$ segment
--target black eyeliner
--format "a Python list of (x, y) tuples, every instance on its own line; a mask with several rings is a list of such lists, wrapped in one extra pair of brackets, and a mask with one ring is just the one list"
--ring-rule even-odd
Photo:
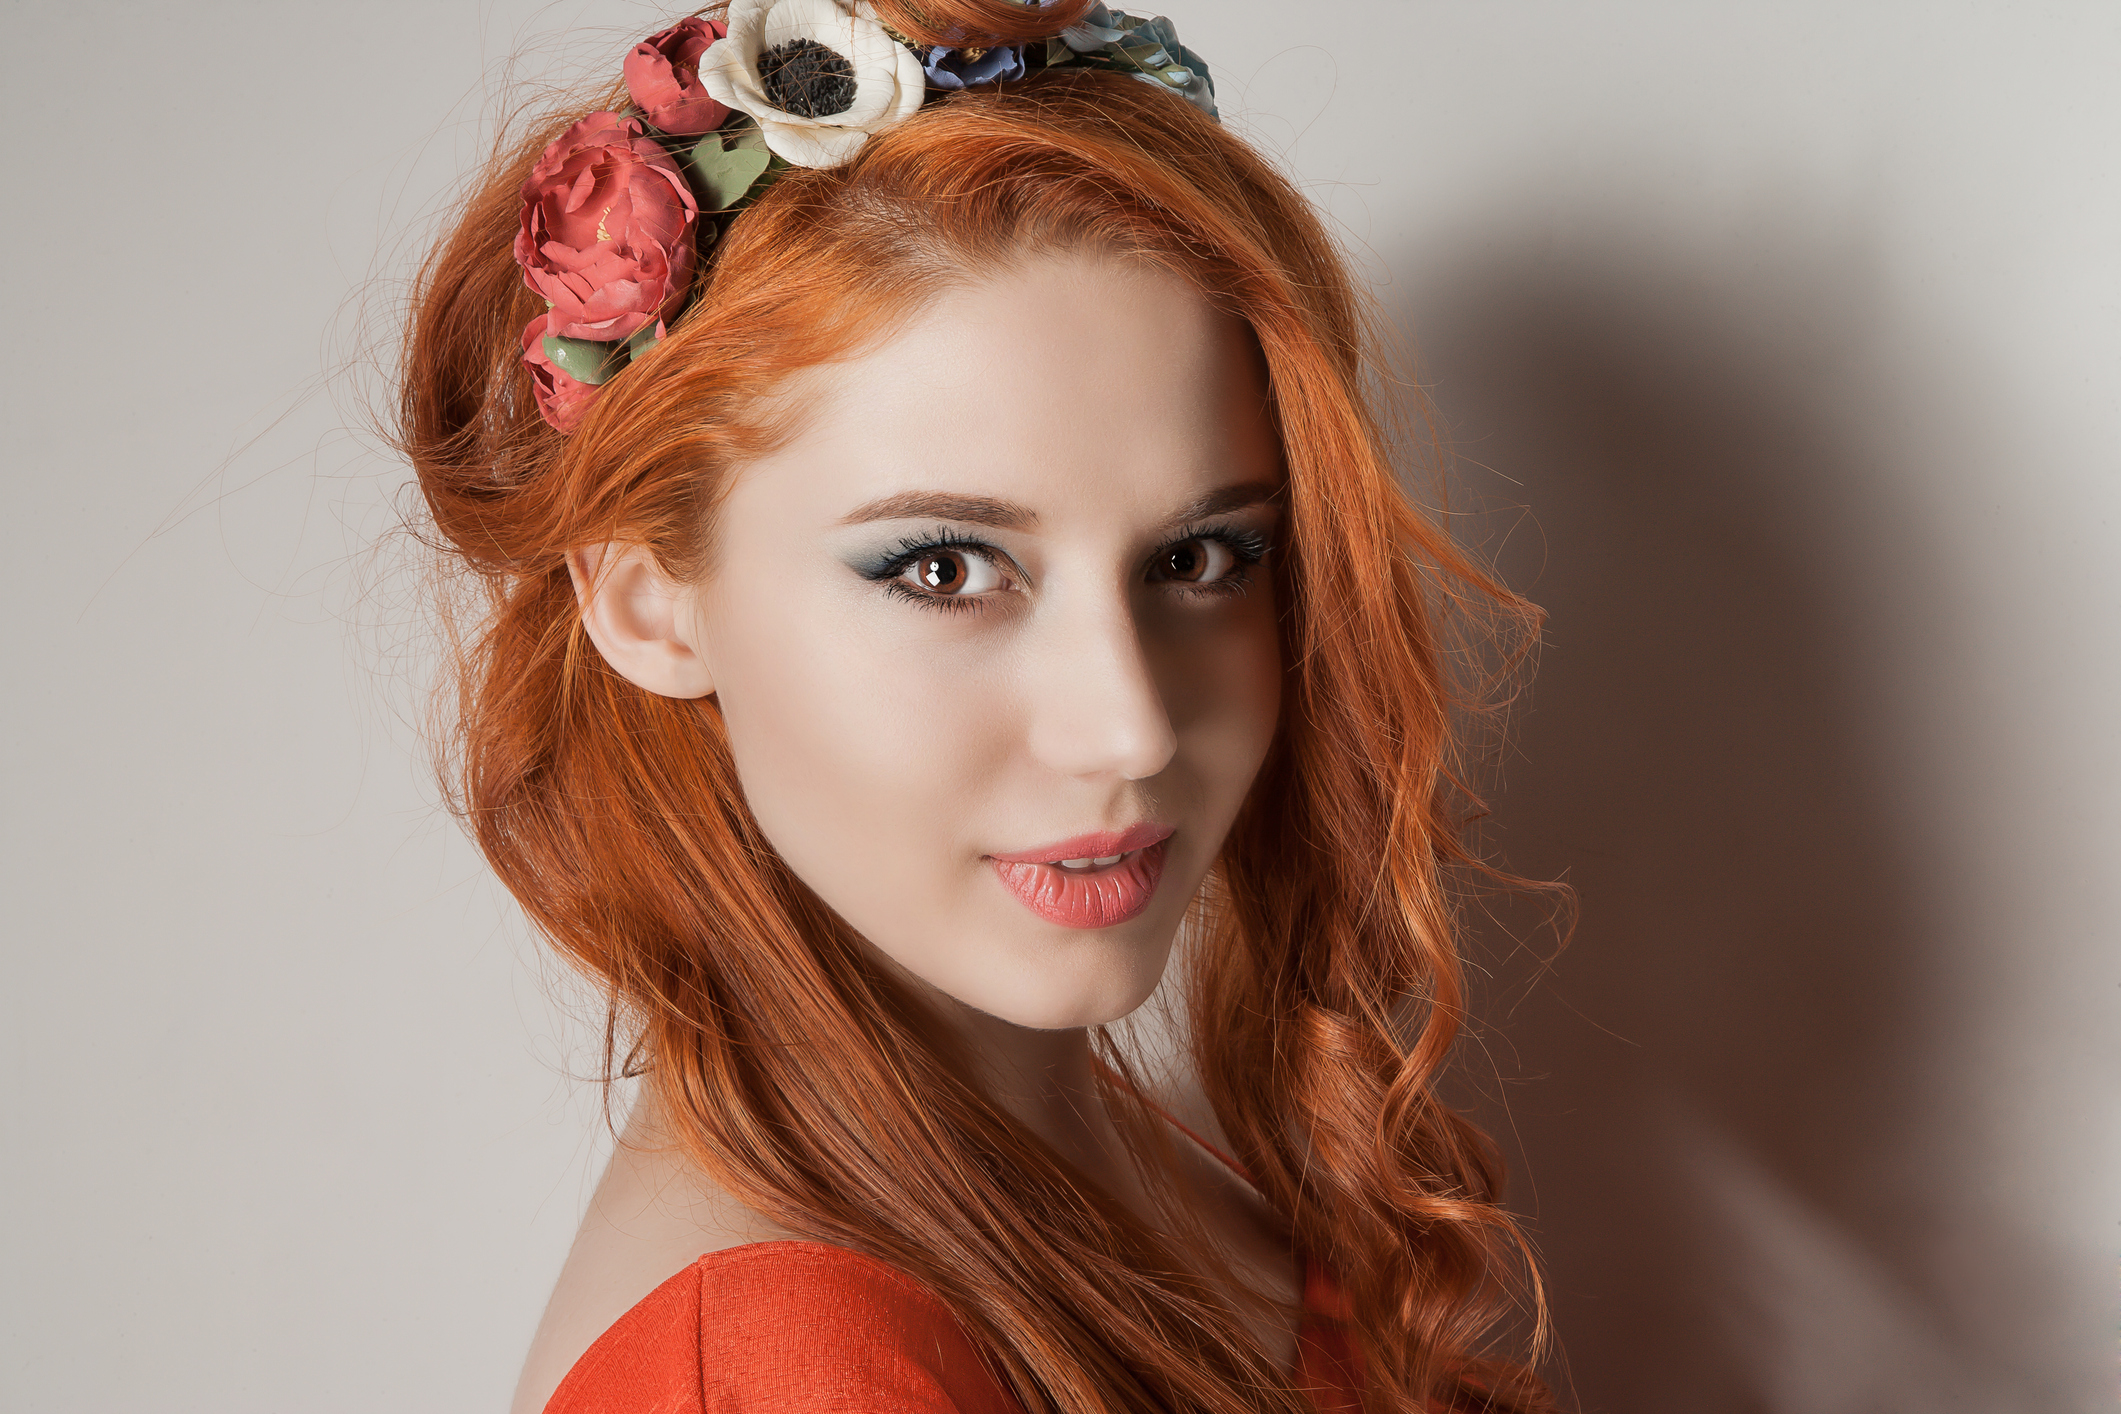
[(1161, 554), (1190, 540), (1214, 540), (1228, 548), (1240, 561), (1248, 565), (1260, 563), (1273, 549), (1272, 543), (1263, 532), (1236, 525), (1199, 524), (1187, 526), (1161, 546), (1155, 553)]
[[(1015, 568), (1013, 559), (997, 545), (940, 524), (929, 531), (900, 539), (895, 546), (850, 567), (865, 579), (879, 584), (886, 592), (922, 607), (947, 612), (980, 611), (990, 595), (971, 596), (927, 593), (903, 581), (904, 571), (922, 556), (943, 552), (974, 555), (1000, 567)], [(1221, 579), (1205, 584), (1171, 581), (1184, 597), (1218, 597), (1244, 593), (1249, 586), (1251, 569), (1259, 565), (1274, 548), (1265, 533), (1234, 524), (1195, 523), (1184, 527), (1153, 550), (1146, 567), (1153, 566), (1158, 558), (1191, 541), (1212, 541), (1223, 546), (1237, 563)]]
[(999, 548), (987, 542), (938, 526), (934, 531), (901, 539), (897, 545), (865, 563), (853, 566), (858, 574), (873, 581), (887, 580), (900, 573), (915, 559), (924, 554), (944, 550), (966, 552), (1005, 562), (1008, 558)]

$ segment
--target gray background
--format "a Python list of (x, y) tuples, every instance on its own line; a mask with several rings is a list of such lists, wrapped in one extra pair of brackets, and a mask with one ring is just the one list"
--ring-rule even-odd
[[(1494, 950), (1475, 1088), (1522, 1164), (1577, 1392), (1591, 1410), (1801, 1413), (2108, 1409), (2115, 1395), (2117, 671), (2121, 489), (2121, 10), (2079, 3), (1168, 3), (1188, 40), (1216, 64), (1230, 120), (1286, 161), (1339, 223), (1390, 317), (1409, 330), (1465, 471), (1463, 528), (1554, 614), (1537, 695), (1518, 718), (1495, 839), (1524, 870), (1571, 873), (1586, 906), (1579, 939), (1536, 988), (1530, 955)], [(478, 157), (501, 73), (605, 76), (665, 12), (633, 4), (38, 6), (0, 11), (6, 121), (5, 577), (13, 624), (5, 710), (4, 1244), (0, 1260), (0, 1406), (25, 1411), (500, 1409), (604, 1144), (582, 999), (553, 982), (497, 888), (436, 807), (410, 720), (429, 653), (403, 557), (384, 540), (403, 476), (351, 431), (405, 261), (443, 189)]]

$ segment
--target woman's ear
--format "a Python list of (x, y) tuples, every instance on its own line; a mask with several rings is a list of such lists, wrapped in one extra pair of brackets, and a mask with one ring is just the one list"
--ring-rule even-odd
[(711, 695), (715, 690), (711, 671), (696, 640), (695, 596), (690, 587), (669, 580), (645, 546), (611, 543), (578, 548), (566, 560), (586, 631), (608, 664), (624, 678), (648, 691), (672, 698), (693, 699)]

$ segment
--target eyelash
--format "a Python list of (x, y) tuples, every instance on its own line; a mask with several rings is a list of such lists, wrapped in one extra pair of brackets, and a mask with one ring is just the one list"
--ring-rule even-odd
[[(908, 566), (924, 554), (947, 551), (979, 556), (1002, 568), (1009, 559), (997, 546), (940, 527), (924, 535), (905, 539), (882, 561), (859, 571), (866, 578), (880, 583), (886, 592), (939, 612), (977, 612), (985, 609), (988, 596), (931, 595), (914, 588), (899, 577)], [(1235, 597), (1248, 589), (1252, 569), (1263, 561), (1272, 547), (1265, 534), (1238, 526), (1188, 526), (1158, 547), (1150, 558), (1151, 562), (1191, 540), (1212, 540), (1226, 547), (1237, 562), (1221, 579), (1206, 585), (1190, 585), (1178, 580), (1181, 596), (1190, 599)]]

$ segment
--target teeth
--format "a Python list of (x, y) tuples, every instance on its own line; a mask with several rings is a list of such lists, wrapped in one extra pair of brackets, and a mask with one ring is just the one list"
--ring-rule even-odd
[(1126, 855), (1117, 854), (1110, 856), (1091, 858), (1087, 857), (1054, 861), (1057, 866), (1065, 869), (1080, 870), (1107, 867), (1120, 861)]

